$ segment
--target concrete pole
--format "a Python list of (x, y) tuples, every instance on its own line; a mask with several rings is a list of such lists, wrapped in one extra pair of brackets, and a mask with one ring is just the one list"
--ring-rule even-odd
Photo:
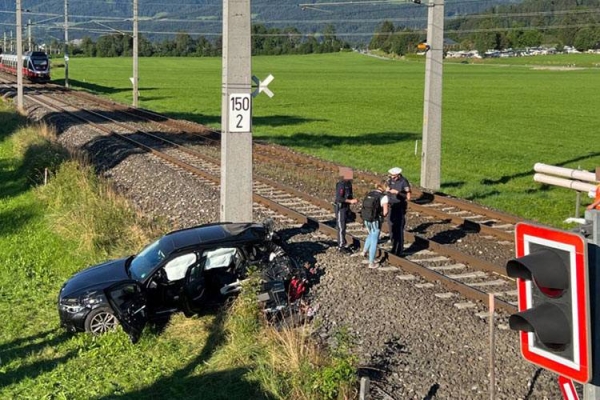
[(223, 0), (223, 47), (222, 70), (222, 112), (221, 127), (222, 131), (221, 160), (221, 202), (220, 217), (221, 221), (240, 222), (252, 222), (252, 141), (251, 108), (251, 27), (250, 0)]
[(16, 38), (17, 42), (17, 107), (19, 111), (22, 111), (24, 107), (23, 80), (23, 67), (22, 34), (22, 19), (21, 0), (16, 0), (16, 26), (17, 34)]
[(10, 50), (12, 54), (14, 51), (14, 44), (13, 35), (13, 31), (10, 31), (10, 37), (11, 48)]
[(427, 44), (431, 47), (426, 54), (426, 69), (424, 99), (423, 134), (420, 187), (434, 191), (439, 190), (441, 179), (441, 141), (442, 107), (443, 41), (444, 31), (444, 0), (432, 0), (428, 5), (428, 15)]
[(65, 77), (64, 84), (65, 88), (69, 88), (69, 64), (68, 43), (69, 39), (68, 38), (68, 0), (65, 0), (64, 3), (64, 49), (65, 73)]
[(139, 88), (138, 87), (138, 0), (133, 0), (133, 107), (138, 107)]
[(31, 31), (32, 27), (31, 21), (29, 18), (27, 23), (28, 27), (27, 32), (28, 30), (28, 51), (33, 51), (32, 44), (32, 35)]
[(3, 53), (5, 53), (7, 52), (7, 37), (6, 32), (4, 32), (3, 39), (3, 49), (2, 47)]

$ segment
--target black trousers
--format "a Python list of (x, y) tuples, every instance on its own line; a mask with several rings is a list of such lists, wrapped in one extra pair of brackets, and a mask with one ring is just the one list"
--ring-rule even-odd
[(346, 228), (348, 207), (343, 207), (337, 204), (336, 203), (335, 210), (336, 220), (337, 240), (339, 249), (347, 245), (346, 238)]
[(399, 205), (391, 207), (390, 212), (387, 219), (391, 243), (392, 243), (391, 253), (397, 255), (401, 255), (403, 251), (404, 241), (404, 231), (406, 223), (406, 207)]

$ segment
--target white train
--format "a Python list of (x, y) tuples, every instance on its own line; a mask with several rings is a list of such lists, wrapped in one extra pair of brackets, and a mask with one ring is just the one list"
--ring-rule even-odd
[[(22, 71), (25, 78), (33, 82), (46, 82), (50, 80), (50, 64), (49, 59), (46, 53), (37, 51), (23, 53), (23, 62)], [(0, 54), (0, 70), (17, 76), (17, 54)]]

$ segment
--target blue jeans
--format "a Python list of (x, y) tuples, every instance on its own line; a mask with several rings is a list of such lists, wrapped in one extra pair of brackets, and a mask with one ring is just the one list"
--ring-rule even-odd
[(369, 263), (374, 263), (379, 239), (380, 231), (380, 221), (376, 220), (371, 222), (367, 221), (364, 222), (366, 229), (367, 227), (368, 235), (365, 241), (363, 252), (366, 253), (368, 252), (369, 258)]

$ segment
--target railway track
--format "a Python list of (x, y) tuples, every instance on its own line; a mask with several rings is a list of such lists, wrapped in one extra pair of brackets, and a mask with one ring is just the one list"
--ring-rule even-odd
[[(414, 211), (441, 219), (445, 219), (468, 230), (478, 232), (512, 242), (514, 235), (514, 226), (520, 219), (511, 215), (483, 207), (477, 204), (450, 197), (440, 193), (428, 193), (417, 187), (412, 188), (417, 199), (411, 203), (411, 207)], [(209, 146), (220, 147), (220, 132), (185, 121), (172, 119), (148, 110), (133, 108), (91, 95), (85, 92), (76, 92), (67, 90), (60, 86), (52, 85), (44, 85), (62, 93), (75, 95), (79, 99), (84, 99), (109, 110), (115, 110), (131, 119), (150, 121), (165, 128), (169, 133), (192, 134)], [(284, 160), (288, 163), (293, 163), (299, 168), (305, 168), (311, 167), (326, 177), (336, 176), (339, 165), (312, 157), (296, 153), (284, 147), (255, 141), (253, 148), (253, 155), (256, 159), (267, 162), (271, 160)], [(381, 176), (367, 172), (359, 171), (355, 174), (357, 188), (366, 192), (370, 187), (370, 182), (381, 179)]]
[[(478, 232), (490, 237), (503, 241), (512, 246), (515, 224), (521, 220), (505, 213), (485, 208), (477, 204), (454, 198), (438, 193), (428, 193), (416, 187), (412, 187), (416, 198), (411, 204), (411, 210), (416, 213), (447, 221), (469, 232)], [(63, 93), (76, 93), (77, 97), (86, 99), (100, 105), (108, 110), (116, 110), (132, 119), (150, 121), (162, 127), (171, 133), (183, 135), (195, 135), (200, 141), (210, 147), (214, 147), (214, 157), (220, 157), (220, 133), (216, 131), (184, 121), (174, 120), (153, 112), (141, 109), (135, 109), (90, 95), (84, 92), (65, 91), (63, 87), (55, 87)], [(326, 182), (337, 175), (339, 165), (312, 157), (296, 153), (284, 147), (255, 141), (253, 148), (253, 156), (255, 160), (267, 163), (277, 160), (285, 160), (287, 164), (292, 163), (300, 170), (311, 170), (320, 174), (319, 179)], [(367, 192), (371, 187), (371, 182), (380, 180), (381, 176), (359, 170), (355, 175), (355, 187), (357, 192)], [(186, 136), (183, 141), (175, 138), (170, 139), (180, 144), (184, 142), (189, 146), (189, 136)], [(328, 182), (324, 190), (328, 191), (333, 182)]]
[[(469, 230), (496, 237), (512, 243), (514, 236), (514, 226), (521, 220), (508, 214), (485, 208), (479, 205), (436, 193), (427, 193), (416, 187), (413, 189), (418, 200), (411, 202), (411, 209), (417, 212), (429, 215), (441, 219), (448, 219), (454, 224), (463, 226)], [(336, 176), (339, 165), (304, 155), (298, 154), (286, 148), (269, 144), (264, 144), (256, 140), (253, 149), (253, 156), (263, 161), (284, 159), (288, 162), (293, 162), (297, 167), (305, 169), (309, 166), (321, 172), (327, 177)], [(178, 128), (187, 133), (192, 133), (198, 135), (209, 145), (220, 146), (220, 133), (216, 131), (191, 125), (183, 121), (169, 119), (165, 120), (164, 117), (149, 111), (138, 109), (134, 110), (127, 108), (127, 113), (159, 122), (166, 126)], [(370, 182), (380, 180), (381, 176), (366, 172), (358, 171), (355, 176), (358, 182), (357, 187), (365, 192), (370, 189)]]
[[(213, 148), (209, 151), (214, 155), (218, 139), (213, 131), (194, 132), (207, 137), (200, 139), (210, 144), (190, 147), (165, 137), (177, 138), (179, 133), (190, 133), (185, 128), (185, 124), (149, 113), (138, 110), (132, 113), (130, 108), (105, 101), (95, 103), (94, 111), (81, 108), (86, 106), (84, 101), (79, 100), (79, 106), (67, 102), (68, 96), (57, 99), (51, 91), (29, 89), (26, 96), (29, 101), (57, 113), (61, 113), (92, 126), (106, 135), (114, 136), (155, 155), (165, 162), (191, 173), (205, 184), (218, 185), (220, 178), (220, 160), (197, 148)], [(407, 232), (406, 239), (412, 243), (406, 258), (400, 258), (388, 253), (385, 247), (380, 246), (380, 256), (388, 261), (387, 266), (382, 268), (383, 274), (387, 271), (416, 274), (430, 281), (440, 281), (449, 291), (458, 291), (470, 299), (486, 301), (489, 293), (494, 293), (497, 298), (497, 307), (509, 312), (515, 312), (516, 294), (514, 281), (504, 276), (502, 267), (428, 239), (418, 234)], [(335, 219), (330, 202), (282, 184), (255, 173), (253, 185), (255, 206), (270, 210), (273, 216), (309, 226), (335, 239)], [(425, 213), (428, 218), (450, 221), (456, 226), (462, 225), (479, 235), (488, 236), (489, 240), (504, 241), (511, 245), (512, 235), (508, 238), (516, 219), (459, 200), (436, 194), (432, 195), (417, 191), (419, 202), (410, 205), (411, 213)], [(273, 145), (255, 144), (255, 150), (261, 160), (285, 157), (303, 165), (312, 165), (324, 174), (331, 176), (333, 171), (337, 172), (337, 165), (296, 154)], [(363, 224), (359, 221), (348, 225), (348, 240), (358, 246), (363, 244), (366, 236)], [(374, 179), (375, 175), (361, 172), (358, 176), (358, 181), (367, 182)], [(162, 133), (168, 125), (167, 133), (156, 134), (156, 123), (161, 126)], [(502, 221), (498, 226), (488, 225), (490, 219)], [(87, 94), (80, 97), (92, 102), (95, 98)]]

